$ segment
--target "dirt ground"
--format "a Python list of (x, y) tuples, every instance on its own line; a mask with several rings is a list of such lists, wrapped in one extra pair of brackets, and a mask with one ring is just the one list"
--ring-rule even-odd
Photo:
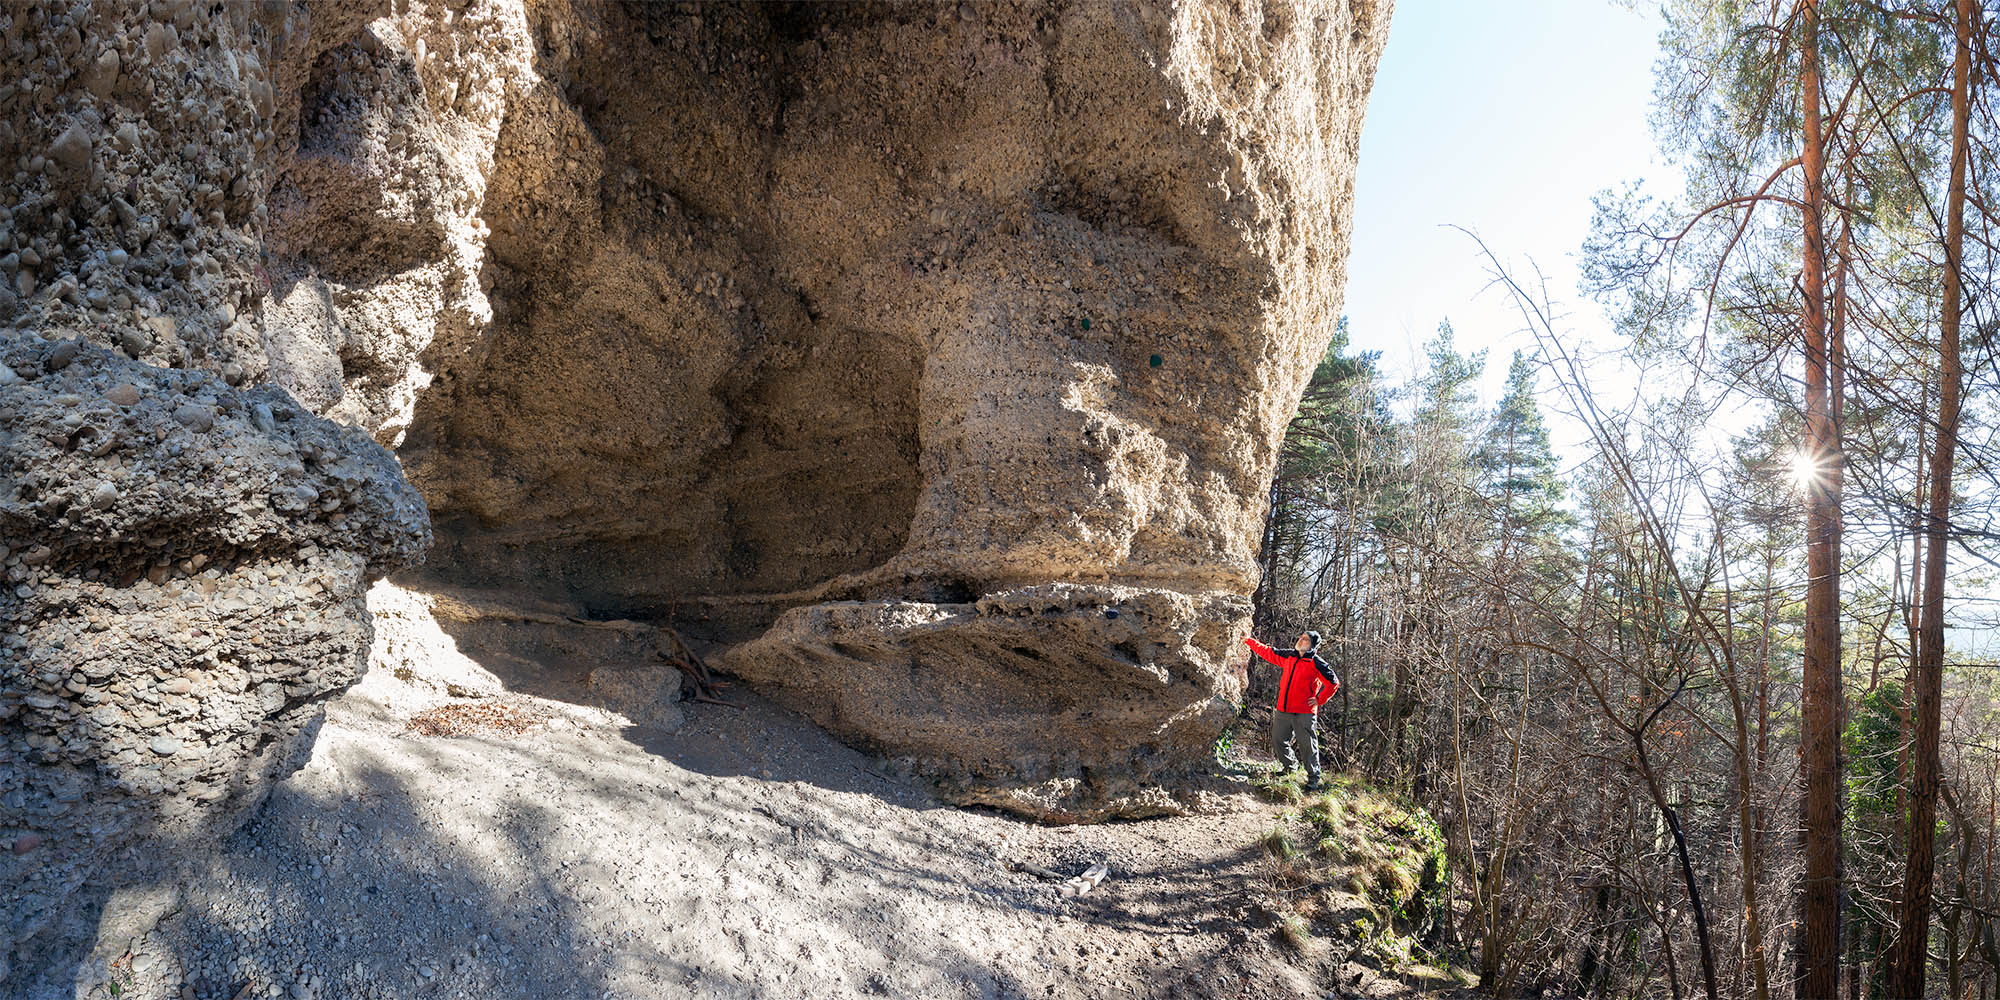
[[(344, 998), (1096, 998), (1417, 996), (1424, 988), (1342, 960), (1349, 947), (1315, 938), (1301, 955), (1277, 934), (1273, 862), (1259, 841), (1285, 810), (1245, 790), (1214, 814), (1092, 826), (1050, 827), (946, 805), (796, 716), (735, 687), (736, 707), (684, 702), (683, 717), (649, 729), (605, 708), (513, 692), (464, 700), (379, 669), (331, 708), (313, 757), (185, 888), (183, 904), (147, 935), (108, 941), (39, 996), (242, 1000), (249, 997)], [(1101, 862), (1110, 874), (1097, 888), (1073, 899), (1058, 892), (1061, 881)], [(1248, 734), (1233, 752), (1259, 756), (1261, 741)]]

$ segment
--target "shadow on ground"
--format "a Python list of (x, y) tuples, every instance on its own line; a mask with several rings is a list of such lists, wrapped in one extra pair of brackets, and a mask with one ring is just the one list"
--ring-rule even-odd
[[(673, 675), (659, 662), (591, 660), (592, 641), (483, 632), (440, 621), (451, 635), (422, 656), (458, 657), (458, 680), (477, 674), (493, 687), (477, 700), (451, 696), (420, 657), (377, 669), (331, 709), (310, 764), (281, 784), (261, 811), (190, 873), (181, 909), (136, 942), (103, 941), (103, 972), (81, 964), (86, 989), (45, 995), (108, 997), (178, 1000), (184, 982), (196, 997), (562, 998), (1159, 997), (1324, 997), (1316, 965), (1279, 951), (1269, 927), (1270, 867), (1254, 843), (1270, 819), (1267, 809), (1087, 827), (1046, 827), (990, 812), (952, 808), (801, 718), (738, 686), (727, 693), (737, 707), (683, 702), (641, 724), (630, 700), (651, 682), (614, 689), (558, 674), (574, 668)], [(424, 736), (407, 728), (412, 715), (441, 704), (516, 704), (539, 721), (525, 728)], [(1102, 862), (1112, 876), (1076, 899), (1057, 893), (1061, 880)]]

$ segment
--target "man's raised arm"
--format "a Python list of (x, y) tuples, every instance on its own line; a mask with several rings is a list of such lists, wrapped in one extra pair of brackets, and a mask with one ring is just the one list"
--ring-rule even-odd
[(1280, 663), (1271, 647), (1258, 641), (1251, 637), (1246, 637), (1244, 641), (1258, 656), (1275, 665)]

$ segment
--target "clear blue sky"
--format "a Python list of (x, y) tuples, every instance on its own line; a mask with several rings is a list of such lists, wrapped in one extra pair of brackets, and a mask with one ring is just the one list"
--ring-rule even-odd
[[(1361, 145), (1345, 309), (1354, 348), (1382, 351), (1384, 367), (1399, 382), (1417, 369), (1422, 348), (1443, 318), (1452, 321), (1461, 350), (1490, 349), (1483, 395), (1488, 404), (1497, 398), (1512, 350), (1530, 345), (1509, 297), (1488, 285), (1488, 268), (1470, 239), (1447, 224), (1474, 230), (1513, 266), (1537, 265), (1548, 275), (1548, 292), (1579, 332), (1594, 342), (1606, 334), (1600, 307), (1580, 297), (1575, 287), (1577, 254), (1588, 229), (1593, 193), (1644, 179), (1652, 191), (1677, 191), (1679, 174), (1657, 162), (1648, 123), (1658, 31), (1655, 15), (1603, 0), (1398, 0), (1386, 51), (1376, 78)], [(1579, 430), (1556, 426), (1558, 443), (1573, 446)]]

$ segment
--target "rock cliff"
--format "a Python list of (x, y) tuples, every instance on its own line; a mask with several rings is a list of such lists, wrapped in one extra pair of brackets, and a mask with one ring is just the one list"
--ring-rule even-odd
[(1390, 10), (1377, 0), (1164, 0), (1158, 3), (690, 4), (498, 0), (220, 4), (156, 0), (0, 9), (8, 86), (0, 86), (0, 339), (0, 430), (9, 441), (0, 507), (9, 570), (0, 707), (0, 873), (15, 942), (44, 925), (87, 867), (138, 842), (224, 824), (297, 758), (318, 700), (352, 683), (369, 643), (361, 598), (371, 580), (420, 559), (435, 526), (430, 562), (402, 582), (512, 592), (733, 644), (728, 668), (860, 746), (909, 760), (959, 798), (1063, 820), (1166, 812), (1232, 710), (1234, 639), (1246, 622), (1263, 494), (1285, 420), (1339, 313), (1356, 143)]
[[(1259, 518), (1276, 445), (1300, 387), (1338, 317), (1356, 139), (1389, 11), (1368, 3), (1193, 4), (631, 6), (581, 3), (531, 5), (520, 23), (488, 18), (494, 41), (452, 51), (510, 52), (516, 73), (461, 72), (436, 34), (377, 44), (377, 59), (424, 57), (457, 106), (401, 89), (341, 86), (409, 109), (342, 104), (353, 120), (435, 120), (439, 161), (486, 165), (474, 225), (439, 207), (426, 232), (486, 231), (487, 266), (459, 314), (492, 318), (431, 341), (407, 427), (390, 418), (399, 454), (439, 520), (440, 548), (426, 573), (450, 585), (526, 587), (609, 616), (660, 619), (737, 647), (724, 662), (843, 736), (939, 777), (961, 798), (1067, 819), (1172, 810), (1172, 779), (1203, 754), (1231, 713), (1233, 636), (1246, 623)], [(392, 187), (385, 202), (442, 205), (442, 200)], [(495, 126), (456, 106), (506, 108)], [(369, 328), (337, 307), (329, 321)], [(344, 201), (322, 215), (365, 215)]]

